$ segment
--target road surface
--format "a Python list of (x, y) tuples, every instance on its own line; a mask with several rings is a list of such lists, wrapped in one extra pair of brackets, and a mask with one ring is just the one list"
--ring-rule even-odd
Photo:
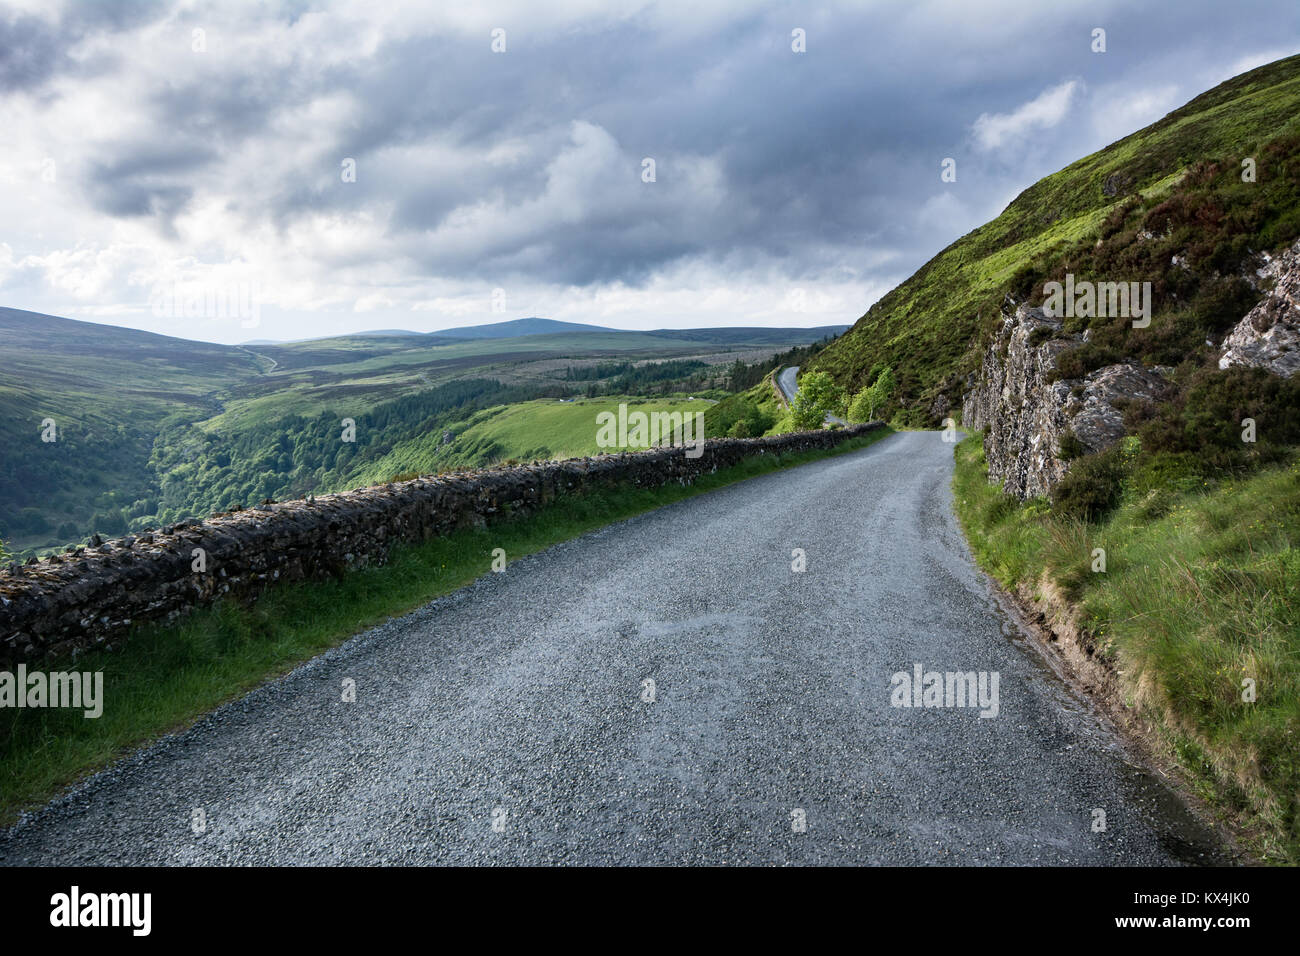
[[(1217, 861), (1218, 846), (1168, 791), (1127, 760), (1110, 731), (1048, 667), (997, 605), (971, 561), (950, 508), (951, 447), (936, 433), (898, 433), (870, 447), (704, 494), (513, 562), (506, 571), (365, 633), (107, 771), (0, 837), (0, 862), (7, 864), (430, 864), (434, 863), (709, 864), (1161, 864)], [(898, 708), (890, 703), (893, 674), (911, 674), (918, 663), (926, 670), (999, 674), (997, 717), (969, 707)], [(356, 702), (341, 700), (345, 680), (355, 681)]]

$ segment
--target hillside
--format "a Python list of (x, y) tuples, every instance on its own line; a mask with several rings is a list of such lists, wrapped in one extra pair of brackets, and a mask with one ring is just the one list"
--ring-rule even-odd
[[(808, 365), (810, 370), (824, 370), (853, 392), (865, 385), (872, 367), (892, 365), (898, 380), (897, 402), (891, 409), (903, 423), (929, 426), (960, 405), (964, 389), (999, 321), (1007, 300), (1041, 302), (1043, 282), (1070, 272), (1125, 281), (1152, 281), (1155, 287), (1154, 335), (1130, 336), (1119, 327), (1098, 336), (1082, 364), (1119, 352), (1164, 365), (1209, 358), (1208, 336), (1217, 342), (1260, 296), (1247, 282), (1261, 252), (1276, 252), (1300, 235), (1300, 55), (1236, 76), (1147, 127), (1039, 181), (1019, 195), (999, 217), (954, 242), (876, 304), (845, 334)], [(1256, 159), (1257, 182), (1241, 182), (1242, 160)]]
[(692, 413), (705, 411), (709, 404), (701, 399), (671, 398), (651, 400), (629, 396), (612, 396), (596, 399), (538, 400), (488, 407), (451, 422), (441, 431), (421, 434), (394, 446), (391, 451), (355, 476), (357, 484), (371, 484), (392, 480), (395, 475), (413, 475), (480, 466), (495, 462), (557, 459), (585, 456), (618, 449), (602, 449), (597, 442), (598, 433), (597, 416), (604, 411), (617, 415), (620, 403), (626, 403), (630, 411)]
[(0, 536), (11, 548), (78, 538), (88, 532), (94, 512), (137, 510), (154, 480), (149, 461), (155, 438), (167, 422), (196, 420), (217, 413), (227, 391), (262, 374), (257, 358), (245, 350), (10, 309), (0, 309), (0, 476)]
[[(442, 468), (485, 464), (496, 459), (594, 451), (594, 422), (579, 423), (580, 440), (552, 430), (555, 398), (627, 394), (667, 396), (682, 390), (694, 395), (725, 384), (735, 363), (762, 362), (782, 348), (824, 338), (824, 329), (714, 329), (647, 333), (530, 319), (488, 326), (482, 336), (367, 333), (296, 342), (215, 345), (5, 308), (0, 313), (0, 539), (20, 557), (79, 541), (94, 533), (113, 535), (276, 498), (345, 489), (416, 467)], [(440, 437), (489, 407), (528, 402), (502, 419), (511, 428), (444, 449)], [(341, 441), (343, 419), (356, 422), (356, 442)], [(43, 421), (55, 422), (54, 441), (42, 441)], [(525, 412), (542, 416), (534, 429)]]

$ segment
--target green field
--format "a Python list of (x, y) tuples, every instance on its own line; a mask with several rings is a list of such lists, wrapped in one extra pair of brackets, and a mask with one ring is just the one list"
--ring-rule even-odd
[(461, 422), (450, 422), (446, 430), (455, 437), (444, 445), (442, 431), (420, 435), (400, 444), (357, 476), (361, 483), (379, 483), (400, 474), (419, 474), (479, 466), (492, 462), (559, 459), (617, 452), (617, 447), (601, 448), (597, 442), (597, 416), (604, 412), (617, 415), (620, 403), (626, 403), (629, 411), (653, 412), (704, 413), (711, 403), (701, 399), (676, 398), (664, 400), (646, 399), (633, 396), (614, 396), (595, 399), (538, 400), (491, 407), (477, 412)]

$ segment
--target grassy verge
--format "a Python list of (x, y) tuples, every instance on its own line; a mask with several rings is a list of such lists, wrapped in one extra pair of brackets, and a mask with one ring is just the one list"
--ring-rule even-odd
[[(1250, 477), (1146, 494), (1126, 490), (1119, 507), (1102, 523), (1089, 523), (1053, 518), (1045, 501), (1019, 503), (991, 485), (979, 435), (958, 444), (954, 487), (957, 510), (977, 562), (1006, 588), (1026, 590), (1038, 601), (1050, 595), (1069, 604), (1075, 622), (1117, 674), (1124, 704), (1156, 726), (1155, 741), (1186, 770), (1202, 796), (1244, 828), (1259, 855), (1268, 862), (1295, 864), (1300, 861), (1300, 555), (1300, 460), (1265, 470)], [(1105, 550), (1105, 572), (1093, 571), (1098, 548)], [(1254, 681), (1255, 699), (1247, 702), (1246, 681)]]
[(12, 823), (23, 809), (38, 806), (71, 783), (159, 735), (185, 727), (200, 716), (390, 616), (402, 614), (465, 585), (489, 571), (493, 548), (503, 548), (511, 561), (620, 520), (751, 477), (864, 448), (891, 433), (884, 428), (830, 450), (754, 457), (699, 479), (689, 488), (674, 484), (652, 489), (621, 487), (565, 497), (532, 516), (397, 549), (385, 567), (360, 569), (338, 579), (273, 586), (254, 604), (221, 603), (195, 612), (175, 625), (140, 627), (120, 651), (83, 654), (70, 669), (104, 672), (104, 713), (97, 719), (85, 719), (80, 711), (46, 709), (0, 710), (0, 825)]

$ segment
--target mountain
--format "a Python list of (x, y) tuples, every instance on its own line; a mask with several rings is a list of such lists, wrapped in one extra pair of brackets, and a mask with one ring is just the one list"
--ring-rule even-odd
[[(959, 406), (1003, 320), (1003, 311), (1020, 303), (1042, 304), (1044, 283), (1067, 275), (1153, 284), (1155, 310), (1150, 331), (1135, 330), (1122, 323), (1072, 321), (1067, 332), (1081, 333), (1091, 326), (1091, 341), (1071, 355), (1072, 372), (1086, 372), (1125, 356), (1149, 365), (1214, 364), (1221, 338), (1264, 294), (1251, 284), (1262, 253), (1277, 254), (1300, 234), (1300, 55), (1242, 74), (1205, 93), (1155, 123), (1043, 179), (1023, 191), (997, 218), (952, 243), (869, 309), (852, 328), (811, 362), (808, 369), (824, 371), (852, 392), (867, 384), (878, 367), (891, 364), (898, 382), (896, 401), (887, 411), (909, 425), (933, 425)], [(1243, 182), (1245, 160), (1253, 160), (1255, 182)]]
[(580, 332), (612, 332), (621, 330), (581, 323), (567, 322), (535, 317), (530, 317), (474, 326), (469, 326), (438, 330), (430, 334), (443, 338), (472, 339), (507, 338), (531, 335), (552, 334)]
[[(600, 326), (533, 317), (475, 326), (469, 326), (436, 331), (428, 334), (442, 338), (467, 339), (507, 338), (568, 333), (612, 332), (630, 335), (646, 335), (683, 342), (694, 342), (724, 345), (773, 345), (784, 346), (813, 342), (839, 335), (848, 329), (847, 325), (827, 326), (811, 328), (727, 327), (647, 330), (621, 330)], [(416, 333), (387, 332), (383, 333), (366, 332), (365, 335), (395, 335)]]

